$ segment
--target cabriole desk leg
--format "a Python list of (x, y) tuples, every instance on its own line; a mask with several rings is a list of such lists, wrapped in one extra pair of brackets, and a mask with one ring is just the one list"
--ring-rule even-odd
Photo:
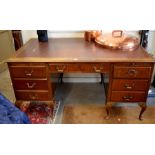
[(142, 115), (146, 109), (147, 107), (146, 102), (140, 102), (142, 103), (138, 103), (141, 108), (141, 110), (139, 116), (139, 120), (142, 120)]
[(106, 120), (110, 119), (110, 111), (112, 106), (114, 102), (107, 102), (106, 104), (106, 108), (107, 116), (105, 118)]
[(18, 100), (15, 101), (15, 106), (20, 107), (22, 103), (22, 101)]

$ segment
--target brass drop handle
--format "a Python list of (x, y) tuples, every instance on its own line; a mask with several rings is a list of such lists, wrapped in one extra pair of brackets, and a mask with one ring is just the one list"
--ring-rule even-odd
[(102, 65), (98, 70), (96, 66), (93, 66), (93, 67), (95, 71), (95, 72), (100, 73), (102, 72), (100, 71), (104, 68), (103, 67)]
[(35, 87), (34, 86), (37, 84), (35, 83), (31, 83), (33, 84), (27, 83), (26, 82), (27, 87), (31, 89)]
[(38, 98), (38, 95), (36, 93), (35, 95), (29, 94), (30, 99), (34, 100)]
[(128, 74), (133, 75), (137, 74), (137, 70), (133, 69), (129, 69), (131, 70), (128, 70)]
[(127, 101), (131, 101), (129, 100), (133, 99), (133, 96), (123, 96), (122, 98)]
[(26, 76), (32, 76), (33, 70), (29, 71), (26, 70), (25, 73)]
[(134, 87), (129, 85), (130, 84), (124, 84), (124, 87), (127, 89), (132, 89)]
[(59, 72), (64, 72), (64, 70), (66, 66), (63, 66), (61, 70), (59, 67), (60, 66), (56, 66), (56, 70)]

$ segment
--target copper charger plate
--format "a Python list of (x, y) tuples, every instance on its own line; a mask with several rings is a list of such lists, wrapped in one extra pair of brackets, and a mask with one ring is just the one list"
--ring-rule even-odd
[(127, 51), (132, 51), (139, 47), (139, 38), (135, 37), (136, 36), (131, 36), (122, 34), (118, 36), (116, 36), (112, 33), (113, 34), (104, 34), (100, 36), (95, 38), (95, 42), (96, 44), (101, 46), (102, 47), (111, 49)]

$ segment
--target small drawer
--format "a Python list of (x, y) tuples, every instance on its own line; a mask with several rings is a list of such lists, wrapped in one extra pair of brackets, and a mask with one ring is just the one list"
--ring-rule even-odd
[(63, 73), (68, 71), (68, 67), (67, 64), (49, 64), (49, 66), (50, 72), (59, 73)]
[(8, 68), (10, 69), (11, 76), (14, 78), (43, 78), (47, 77), (47, 68), (46, 66), (42, 66), (36, 67), (38, 66), (34, 67), (30, 66), (29, 67), (27, 66), (23, 67), (16, 66)]
[(152, 71), (152, 67), (128, 67), (118, 66), (114, 66), (114, 78), (150, 78), (151, 76)]
[(94, 63), (90, 64), (83, 64), (79, 65), (81, 66), (81, 71), (83, 72), (87, 72), (90, 73), (88, 72), (99, 73), (108, 73), (110, 70), (110, 64), (108, 63)]
[(120, 90), (124, 91), (122, 90), (127, 91), (143, 91), (147, 90), (148, 84), (148, 80), (134, 80), (118, 79), (114, 79), (112, 82), (112, 90), (115, 91), (122, 91)]
[(15, 93), (17, 101), (18, 100), (22, 100), (31, 101), (31, 100), (42, 101), (50, 100), (53, 99), (49, 97), (49, 95), (48, 91), (16, 91)]
[(118, 102), (145, 102), (146, 100), (146, 96), (145, 92), (141, 91), (125, 91), (127, 92), (121, 91), (112, 91), (111, 96), (111, 101)]
[(31, 80), (27, 79), (26, 80), (18, 79), (14, 79), (13, 81), (14, 89), (17, 90), (48, 90), (48, 83), (47, 79), (32, 80), (31, 78)]

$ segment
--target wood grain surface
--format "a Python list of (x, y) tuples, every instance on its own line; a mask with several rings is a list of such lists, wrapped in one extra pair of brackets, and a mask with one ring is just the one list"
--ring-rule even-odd
[(154, 58), (149, 54), (140, 46), (135, 50), (134, 51), (130, 51), (112, 50), (103, 48), (96, 45), (92, 42), (88, 42), (83, 39), (85, 38), (50, 38), (48, 42), (40, 42), (39, 43), (37, 39), (32, 39), (27, 42), (24, 46), (17, 51), (15, 55), (8, 59), (8, 62), (155, 62)]

